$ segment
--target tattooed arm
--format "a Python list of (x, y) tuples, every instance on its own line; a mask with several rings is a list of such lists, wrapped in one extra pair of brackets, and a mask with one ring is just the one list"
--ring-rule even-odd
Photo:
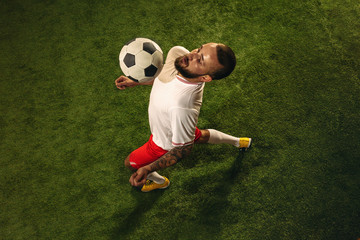
[(179, 161), (186, 156), (190, 154), (193, 145), (187, 145), (187, 146), (172, 148), (169, 152), (165, 154), (160, 158), (154, 162), (146, 166), (149, 171), (150, 172), (155, 171), (171, 166), (175, 164)]
[(129, 182), (134, 186), (142, 186), (146, 181), (147, 174), (151, 172), (166, 168), (175, 164), (181, 160), (181, 159), (190, 154), (193, 145), (194, 144), (181, 147), (175, 147), (158, 159), (150, 164), (138, 169), (130, 178)]

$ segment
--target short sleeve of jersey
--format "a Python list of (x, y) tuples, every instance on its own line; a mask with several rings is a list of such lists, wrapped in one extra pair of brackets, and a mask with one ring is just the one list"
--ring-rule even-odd
[(167, 56), (165, 63), (162, 70), (159, 75), (158, 78), (161, 82), (166, 83), (172, 81), (175, 77), (178, 72), (175, 67), (174, 63), (176, 59), (177, 58), (186, 54), (190, 52), (189, 51), (183, 47), (179, 46), (174, 46), (176, 47), (171, 48), (168, 53)]
[(172, 65), (176, 58), (184, 55), (190, 52), (189, 51), (189, 50), (181, 46), (175, 46), (170, 49), (167, 56), (165, 64), (166, 63), (170, 63)]
[(198, 118), (198, 114), (197, 110), (193, 109), (174, 108), (171, 112), (171, 127), (173, 135), (172, 136), (172, 143), (173, 147), (176, 147), (188, 145), (194, 143), (195, 135), (195, 131), (197, 123)]

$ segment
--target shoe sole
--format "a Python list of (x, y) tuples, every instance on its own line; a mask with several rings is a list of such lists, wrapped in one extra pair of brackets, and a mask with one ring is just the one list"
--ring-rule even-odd
[(170, 184), (170, 179), (169, 182), (167, 186), (160, 188), (157, 189), (164, 189), (168, 188)]

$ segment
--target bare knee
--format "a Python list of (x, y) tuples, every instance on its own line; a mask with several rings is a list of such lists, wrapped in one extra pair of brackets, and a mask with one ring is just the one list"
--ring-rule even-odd
[(124, 162), (124, 165), (129, 169), (132, 171), (136, 171), (136, 169), (132, 167), (129, 160), (130, 156), (131, 155), (127, 156), (127, 157)]
[(198, 143), (207, 143), (209, 140), (210, 136), (210, 132), (206, 129), (200, 129), (201, 133), (201, 137), (195, 142)]

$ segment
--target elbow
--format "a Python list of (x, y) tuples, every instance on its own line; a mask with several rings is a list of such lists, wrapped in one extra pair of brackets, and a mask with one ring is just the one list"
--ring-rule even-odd
[(195, 144), (189, 144), (191, 145), (187, 145), (180, 147), (179, 147), (178, 151), (180, 158), (184, 158), (189, 155), (190, 155), (191, 152), (194, 145)]

